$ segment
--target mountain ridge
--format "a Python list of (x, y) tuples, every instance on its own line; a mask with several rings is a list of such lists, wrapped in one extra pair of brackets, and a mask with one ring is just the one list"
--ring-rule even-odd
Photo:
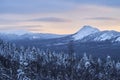
[[(87, 25), (84, 26), (79, 30), (75, 33), (67, 35), (50, 34), (46, 33), (35, 33), (27, 32), (23, 31), (24, 33), (25, 34), (21, 33), (23, 35), (16, 35), (16, 32), (15, 34), (11, 34), (5, 33), (7, 34), (1, 33), (0, 36), (1, 38), (11, 40), (19, 40), (23, 39), (23, 40), (25, 39), (34, 40), (38, 39), (36, 40), (41, 39), (39, 40), (44, 39), (42, 40), (47, 39), (55, 39), (59, 38), (57, 39), (61, 38), (59, 39), (64, 40), (66, 39), (66, 41), (72, 40), (75, 41), (87, 42), (92, 41), (92, 42), (97, 41), (102, 41), (111, 40), (111, 42), (120, 42), (120, 32), (119, 32), (112, 30), (107, 30), (101, 31), (98, 29), (94, 27)], [(14, 33), (13, 31), (12, 33)], [(62, 42), (64, 42), (63, 40)]]
[(86, 36), (87, 36), (94, 33), (98, 32), (100, 31), (96, 28), (86, 25), (84, 26), (72, 36), (74, 39), (75, 40), (79, 40), (85, 37)]

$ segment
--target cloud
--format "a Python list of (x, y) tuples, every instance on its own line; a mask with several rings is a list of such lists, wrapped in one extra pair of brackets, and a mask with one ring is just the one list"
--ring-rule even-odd
[(83, 18), (86, 20), (118, 20), (118, 19), (110, 17), (94, 17), (90, 18)]
[[(116, 8), (112, 6), (104, 5), (104, 4), (110, 4), (111, 0), (107, 3), (105, 0), (71, 0), (73, 1), (69, 0), (16, 0), (12, 1), (8, 0), (1, 0), (0, 3), (0, 30), (3, 29), (7, 30), (8, 29), (28, 29), (31, 31), (38, 31), (42, 29), (41, 33), (42, 32), (46, 32), (46, 33), (50, 32), (51, 33), (58, 33), (63, 34), (72, 33), (76, 31), (81, 26), (85, 24), (94, 25), (92, 26), (97, 26), (101, 29), (105, 29), (107, 27), (111, 27), (111, 29), (113, 29), (120, 30), (120, 29), (117, 29), (117, 27), (112, 28), (112, 26), (119, 26), (120, 19), (119, 16), (120, 16), (120, 12), (119, 8)], [(113, 0), (113, 4), (111, 2), (111, 5), (117, 6), (116, 1), (116, 0)], [(120, 0), (117, 0), (117, 1), (118, 5)], [(103, 2), (105, 1), (105, 3)], [(72, 23), (71, 21), (72, 19)], [(35, 26), (36, 24), (36, 28)], [(1, 14), (2, 13), (4, 14)], [(101, 27), (102, 26), (104, 27)]]
[(44, 26), (40, 25), (25, 25), (27, 26), (22, 26), (20, 27), (31, 28), (40, 28)]
[(65, 12), (71, 10), (75, 9), (73, 8), (76, 7), (77, 3), (79, 5), (85, 5), (83, 4), (87, 5), (85, 4), (90, 5), (95, 5), (106, 6), (115, 7), (119, 7), (120, 9), (120, 0), (108, 0), (110, 1), (106, 0), (12, 0), (14, 1), (8, 0), (0, 0), (0, 13), (3, 14), (7, 13), (10, 14), (10, 13), (14, 14), (12, 13), (17, 14), (24, 14), (28, 13), (26, 14), (37, 13), (52, 13)]
[(9, 25), (0, 25), (0, 30), (11, 30), (9, 29), (14, 30), (22, 30), (20, 29), (27, 30), (32, 30), (37, 29), (39, 30), (44, 26), (40, 25), (25, 25), (19, 26), (13, 25), (9, 26), (11, 25), (7, 26)]
[(67, 22), (71, 21), (66, 19), (54, 17), (43, 17), (45, 18), (40, 18), (28, 20), (29, 21), (34, 21), (47, 22)]
[(63, 11), (66, 11), (71, 9), (72, 5), (69, 5), (69, 3), (64, 1), (58, 0), (16, 0), (12, 1), (8, 0), (4, 0), (0, 1), (0, 13), (3, 14), (7, 13), (10, 14), (10, 13), (15, 14), (24, 14), (39, 13), (53, 13), (53, 12), (55, 13)]
[(84, 4), (97, 5), (105, 6), (114, 7), (119, 7), (120, 9), (120, 0), (108, 0), (110, 1), (106, 0), (67, 0), (67, 1), (78, 4)]

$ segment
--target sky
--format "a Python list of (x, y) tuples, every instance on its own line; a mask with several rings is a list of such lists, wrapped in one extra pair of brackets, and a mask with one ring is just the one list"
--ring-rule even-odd
[(120, 0), (0, 0), (0, 31), (9, 30), (23, 30), (40, 33), (46, 33), (65, 34), (69, 34), (74, 33), (84, 26), (85, 25), (89, 25), (97, 28), (101, 30), (113, 30), (120, 31)]

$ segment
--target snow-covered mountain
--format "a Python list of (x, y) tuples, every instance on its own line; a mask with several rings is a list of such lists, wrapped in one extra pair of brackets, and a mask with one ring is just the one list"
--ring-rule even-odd
[(83, 26), (79, 31), (72, 35), (73, 40), (75, 41), (88, 42), (92, 42), (90, 41), (94, 42), (98, 41), (96, 42), (107, 41), (116, 42), (120, 42), (120, 32), (115, 31), (111, 30), (100, 31), (99, 29), (89, 26)]
[(94, 42), (98, 41), (96, 42), (107, 41), (116, 42), (120, 42), (120, 32), (115, 31), (111, 30), (111, 31), (109, 30), (101, 31), (98, 29), (91, 26), (83, 26), (80, 30), (73, 34), (65, 35), (50, 34), (46, 33), (34, 33), (26, 31), (19, 31), (21, 30), (17, 31), (15, 31), (9, 32), (11, 31), (5, 32), (0, 32), (0, 38), (7, 40), (22, 40), (26, 39), (33, 40), (48, 39), (52, 39), (53, 44), (54, 43), (56, 42), (56, 44), (60, 43), (64, 44), (62, 43), (66, 43), (72, 39), (72, 40), (76, 42), (76, 41), (83, 42)]
[(19, 35), (19, 36), (21, 35), (28, 34), (32, 33), (26, 30), (2, 30), (1, 32), (0, 30), (0, 34), (7, 35)]
[(32, 33), (30, 34), (26, 34), (19, 36), (22, 37), (32, 39), (47, 39), (60, 38), (66, 36), (64, 35), (53, 34), (47, 33)]
[(95, 41), (99, 42), (104, 41), (119, 42), (120, 40), (120, 32), (114, 31), (109, 31), (105, 30), (107, 31), (101, 31), (94, 34), (89, 35), (83, 38), (82, 41), (86, 42), (87, 41), (93, 41), (91, 42)]
[(34, 39), (47, 39), (60, 38), (66, 36), (66, 35), (50, 34), (51, 33), (33, 33), (28, 31), (22, 30), (12, 30), (8, 31), (0, 31), (0, 38), (6, 40), (16, 40), (27, 39), (31, 39), (29, 40)]
[(90, 26), (83, 26), (83, 28), (82, 28), (76, 33), (72, 36), (74, 39), (75, 40), (79, 40), (91, 34), (93, 34), (97, 32), (101, 32), (96, 28), (94, 28)]

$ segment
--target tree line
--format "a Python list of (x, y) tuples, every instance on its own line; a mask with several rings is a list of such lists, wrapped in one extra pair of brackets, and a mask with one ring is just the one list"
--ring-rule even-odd
[(0, 40), (0, 80), (120, 80), (120, 62), (112, 60), (110, 56), (107, 56), (106, 59), (103, 60), (99, 58), (93, 58), (92, 55), (86, 55), (86, 53), (84, 53), (83, 57), (77, 57), (79, 56), (75, 53), (74, 52), (72, 42), (70, 42), (68, 46), (69, 46), (68, 53), (61, 52), (57, 53), (56, 52), (52, 52), (49, 50), (44, 51), (39, 49), (40, 48), (32, 47), (33, 48), (29, 47), (25, 48), (26, 47), (16, 47), (15, 44), (11, 44), (7, 42)]

